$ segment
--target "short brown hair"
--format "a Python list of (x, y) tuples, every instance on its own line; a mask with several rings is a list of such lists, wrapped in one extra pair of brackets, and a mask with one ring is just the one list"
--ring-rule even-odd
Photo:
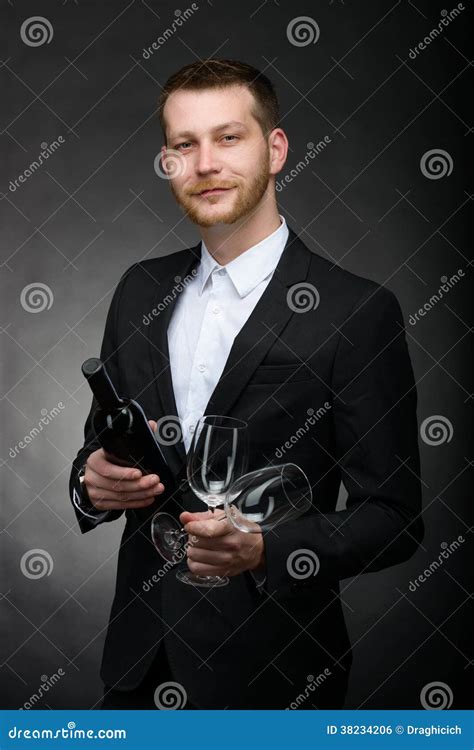
[(161, 92), (158, 103), (158, 115), (164, 138), (166, 143), (166, 125), (163, 114), (165, 105), (170, 94), (178, 90), (202, 90), (212, 88), (222, 88), (233, 85), (244, 85), (253, 95), (255, 102), (252, 108), (252, 114), (259, 123), (265, 137), (278, 125), (280, 117), (278, 100), (274, 86), (270, 79), (257, 69), (250, 65), (236, 60), (210, 58), (206, 60), (194, 62), (185, 66), (172, 75), (167, 81)]

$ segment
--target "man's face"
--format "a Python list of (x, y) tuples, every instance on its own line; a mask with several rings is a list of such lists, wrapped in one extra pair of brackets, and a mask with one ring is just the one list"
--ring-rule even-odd
[[(165, 114), (169, 148), (179, 152), (178, 163), (173, 177), (169, 180), (172, 191), (177, 201), (191, 220), (202, 227), (211, 227), (220, 223), (232, 224), (249, 213), (260, 202), (268, 187), (270, 176), (270, 156), (269, 147), (259, 124), (250, 111), (254, 98), (245, 87), (231, 86), (223, 89), (212, 89), (200, 91), (178, 91), (171, 94), (165, 106)], [(217, 188), (221, 188), (216, 192), (204, 192)], [(167, 153), (163, 147), (163, 157)]]

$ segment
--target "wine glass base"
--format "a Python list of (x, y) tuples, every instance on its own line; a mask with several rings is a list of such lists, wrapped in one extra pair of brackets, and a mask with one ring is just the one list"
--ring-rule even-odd
[(176, 578), (186, 584), (200, 587), (211, 588), (225, 586), (229, 584), (229, 579), (226, 575), (222, 577), (218, 576), (202, 576), (194, 574), (189, 571), (178, 570), (176, 573)]

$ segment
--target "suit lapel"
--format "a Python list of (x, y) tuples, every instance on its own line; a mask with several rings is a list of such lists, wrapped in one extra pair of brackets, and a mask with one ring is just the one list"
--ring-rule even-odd
[[(203, 414), (217, 414), (224, 415), (228, 413), (272, 345), (278, 338), (294, 313), (287, 300), (288, 287), (307, 278), (311, 253), (290, 227), (287, 243), (272, 277), (254, 309), (234, 341), (223, 371)], [(200, 258), (200, 243), (182, 260), (180, 268), (174, 267), (172, 276), (161, 284), (155, 296), (154, 307), (160, 310), (158, 318), (149, 325), (150, 354), (152, 358), (159, 402), (164, 416), (177, 417), (177, 410), (172, 383), (167, 336), (167, 329), (178, 294), (161, 310), (160, 303), (172, 297), (177, 285), (175, 278), (177, 274), (183, 279), (197, 268)], [(186, 455), (183, 441), (174, 444), (173, 464), (179, 481), (185, 477)]]

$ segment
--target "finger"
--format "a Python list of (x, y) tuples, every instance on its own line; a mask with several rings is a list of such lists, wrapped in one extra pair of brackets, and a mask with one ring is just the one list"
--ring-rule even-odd
[(139, 500), (145, 500), (156, 495), (162, 494), (163, 490), (158, 489), (158, 486), (152, 490), (148, 489), (133, 493), (129, 495), (123, 495), (92, 486), (87, 486), (88, 495), (91, 501), (102, 501), (104, 500), (113, 501), (125, 504), (129, 506), (131, 502)]
[(190, 547), (211, 551), (234, 551), (235, 542), (236, 542), (233, 534), (217, 537), (201, 537), (191, 534), (188, 537), (189, 541), (188, 543)]
[(197, 521), (193, 521), (183, 524), (185, 531), (189, 534), (206, 539), (217, 539), (228, 535), (235, 531), (235, 528), (227, 521), (221, 523), (219, 519), (211, 520)]
[(194, 547), (187, 547), (187, 558), (199, 563), (218, 566), (226, 565), (230, 565), (233, 559), (233, 556), (231, 552), (223, 551), (222, 550), (216, 551)]
[(212, 519), (222, 512), (217, 510), (214, 514), (211, 510), (205, 510), (207, 511), (197, 512), (184, 511), (179, 515), (180, 520), (183, 524), (192, 521), (196, 521), (203, 520)]
[(142, 472), (138, 469), (133, 467), (124, 467), (113, 463), (107, 459), (104, 450), (100, 448), (100, 450), (91, 455), (87, 463), (88, 467), (92, 469), (103, 477), (110, 479), (120, 480), (127, 479), (138, 479), (142, 476)]
[(155, 431), (156, 433), (157, 423), (155, 420), (148, 420), (148, 422), (154, 433)]
[(155, 497), (153, 496), (146, 499), (138, 501), (123, 502), (111, 501), (110, 500), (94, 501), (94, 507), (99, 510), (119, 510), (136, 509), (150, 506), (154, 503)]
[(227, 518), (225, 511), (222, 509), (215, 509), (214, 512), (209, 509), (209, 510), (201, 512), (196, 512), (184, 511), (180, 514), (179, 518), (183, 526), (188, 523), (196, 521), (221, 521)]
[(99, 474), (88, 466), (85, 473), (86, 482), (96, 487), (109, 491), (128, 493), (149, 489), (154, 486), (160, 481), (159, 476), (155, 474), (143, 476), (138, 480), (132, 480), (124, 479), (118, 480), (107, 478)]

